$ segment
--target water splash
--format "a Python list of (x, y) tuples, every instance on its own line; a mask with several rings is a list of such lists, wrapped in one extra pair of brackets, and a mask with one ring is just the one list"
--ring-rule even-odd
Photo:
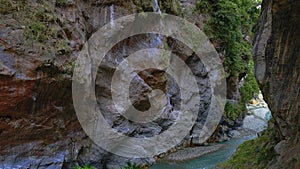
[[(151, 47), (153, 48), (161, 46), (163, 46), (162, 37), (163, 39), (162, 35), (152, 35), (152, 36), (151, 40), (152, 38)], [(160, 9), (159, 6), (158, 2), (157, 0), (153, 0), (153, 8), (154, 12), (156, 12), (160, 14), (162, 14)]]
[(161, 14), (161, 11), (159, 7), (158, 2), (157, 0), (153, 0), (153, 6), (154, 12), (156, 12), (160, 14)]
[(113, 3), (110, 7), (110, 23), (112, 27), (114, 27), (114, 23), (115, 25), (114, 20), (114, 6)]
[(157, 35), (153, 34), (152, 40), (151, 47), (154, 47), (152, 48), (163, 46), (163, 44), (162, 37), (163, 39), (162, 35)]

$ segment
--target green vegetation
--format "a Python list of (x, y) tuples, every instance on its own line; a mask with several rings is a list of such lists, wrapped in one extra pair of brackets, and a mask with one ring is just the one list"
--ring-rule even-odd
[[(246, 105), (253, 97), (255, 93), (259, 93), (259, 89), (260, 90), (254, 75), (253, 71), (248, 71), (248, 73), (244, 79), (243, 84), (239, 89), (240, 95), (241, 95), (240, 100), (239, 102), (235, 103), (227, 102), (225, 106), (224, 113), (225, 117), (226, 117), (231, 120), (236, 120), (242, 113), (246, 111), (245, 103)], [(249, 70), (253, 70), (254, 68), (254, 64), (252, 60), (251, 60), (249, 65)]]
[(241, 114), (242, 116), (242, 112), (246, 111), (244, 110), (246, 109), (244, 105), (239, 103), (235, 103), (227, 102), (225, 105), (224, 113), (225, 117), (232, 120), (236, 120)]
[(268, 82), (263, 84), (263, 88), (266, 92), (267, 91), (270, 89), (270, 83)]
[(260, 10), (257, 8), (258, 4), (255, 0), (202, 0), (196, 4), (196, 10), (208, 12), (211, 16), (211, 18), (206, 24), (204, 30), (206, 34), (210, 37), (213, 42), (218, 44), (218, 50), (225, 50), (225, 56), (224, 67), (228, 77), (231, 76), (238, 77), (242, 74), (249, 74), (252, 70), (249, 66), (251, 59), (251, 54), (253, 47), (247, 39), (253, 34), (253, 27), (258, 17)]
[[(239, 90), (241, 97), (239, 102), (235, 103), (227, 102), (225, 106), (224, 113), (225, 117), (229, 118), (227, 119), (235, 120), (241, 115), (243, 114), (241, 113), (246, 111), (246, 109), (245, 104), (249, 102), (253, 97), (255, 93), (259, 93), (259, 88), (253, 72), (254, 71), (248, 71), (248, 73), (244, 79), (243, 83), (243, 87), (242, 85)], [(250, 61), (249, 68), (249, 70), (253, 70), (254, 69), (254, 65), (253, 61)]]
[(66, 41), (67, 40), (62, 39), (58, 39), (55, 44), (55, 48), (57, 49), (57, 53), (59, 54), (70, 53), (71, 51)]
[(160, 5), (162, 12), (175, 15), (180, 15), (182, 12), (182, 10), (179, 0), (163, 0), (165, 1), (160, 1), (161, 4)]
[[(267, 163), (271, 161), (276, 155), (276, 153), (274, 149), (274, 144), (270, 143), (270, 138), (272, 134), (271, 131), (265, 131), (261, 136), (256, 139), (247, 141), (240, 145), (237, 150), (235, 154), (231, 157), (231, 159), (219, 165), (220, 168), (241, 169), (239, 168), (265, 168), (266, 165), (267, 167)], [(272, 119), (270, 123), (274, 123), (272, 121)], [(271, 125), (273, 124), (268, 124)]]
[(55, 2), (55, 6), (60, 7), (62, 7), (67, 5), (67, 0), (56, 0)]
[(6, 14), (13, 10), (14, 8), (15, 10), (15, 6), (11, 0), (1, 0), (0, 3), (0, 14)]
[(78, 166), (73, 168), (76, 169), (96, 169), (94, 167), (87, 165), (86, 166), (80, 167)]
[[(63, 37), (64, 32), (60, 32), (60, 25), (57, 23), (58, 19), (55, 9), (52, 3), (48, 1), (37, 0), (34, 4), (30, 1), (26, 0), (11, 1), (7, 0), (0, 1), (0, 13), (5, 14), (9, 13), (13, 13), (18, 18), (23, 18), (18, 21), (24, 25), (24, 34), (26, 38), (26, 44), (30, 45), (34, 43), (38, 43), (41, 47), (43, 54), (52, 53), (49, 51), (55, 51), (55, 54), (62, 55), (70, 53), (70, 49), (67, 43), (66, 37)], [(62, 1), (59, 2), (62, 3)]]
[[(182, 9), (179, 0), (165, 0), (163, 1), (158, 1), (160, 10), (165, 13), (176, 15), (180, 15), (182, 13)], [(153, 12), (153, 4), (152, 0), (140, 1), (142, 0), (134, 0), (132, 1), (136, 8), (137, 12)]]
[(198, 11), (199, 11), (203, 14), (205, 14), (211, 12), (212, 9), (211, 6), (207, 0), (200, 0), (202, 1), (197, 1), (196, 4), (195, 12)]
[(89, 165), (85, 165), (87, 166), (79, 167), (81, 166), (74, 167), (74, 169), (95, 169), (95, 168)]
[(246, 110), (244, 105), (252, 98), (254, 94), (259, 92), (259, 88), (255, 79), (253, 71), (254, 67), (252, 59), (252, 52), (253, 46), (251, 45), (250, 38), (253, 34), (253, 28), (259, 14), (260, 10), (258, 7), (259, 3), (255, 0), (202, 0), (197, 2), (195, 12), (207, 13), (211, 15), (211, 19), (204, 25), (204, 31), (217, 46), (216, 47), (219, 52), (224, 52), (224, 67), (227, 77), (234, 77), (241, 78), (246, 75), (243, 85), (239, 90), (241, 97), (239, 103), (227, 103), (225, 107), (225, 116), (230, 119), (234, 120)]
[[(251, 99), (252, 99), (254, 94), (259, 92), (259, 90), (260, 90), (254, 75), (253, 71), (248, 71), (248, 73), (244, 80), (244, 82), (243, 86), (239, 89), (241, 96), (241, 102), (245, 104), (246, 103)], [(253, 70), (254, 69), (254, 65), (253, 61), (250, 61), (249, 68), (249, 70)]]
[(24, 21), (25, 25), (25, 34), (28, 39), (31, 39), (42, 43), (47, 41), (52, 38), (57, 38), (56, 36), (56, 32), (54, 27), (54, 23), (55, 23), (57, 18), (54, 11), (45, 3), (37, 4), (37, 7), (35, 8), (27, 3), (24, 3), (22, 9), (25, 13), (26, 16)]
[(220, 50), (225, 50), (225, 56), (224, 67), (226, 72), (228, 76), (233, 76), (237, 77), (241, 74), (249, 73), (248, 65), (251, 58), (252, 45), (248, 42), (246, 37), (252, 35), (252, 29), (257, 19), (259, 12), (256, 1), (252, 0), (218, 0), (214, 1), (210, 0), (205, 0), (200, 3), (196, 7), (200, 9), (207, 8), (211, 14), (211, 18), (205, 26), (204, 30), (209, 37), (211, 37), (212, 41), (217, 43), (223, 48)]
[(44, 6), (34, 9), (33, 8), (30, 4), (30, 3), (25, 0), (16, 1), (4, 0), (0, 2), (0, 12), (3, 14), (11, 13), (12, 12), (16, 12), (20, 15), (22, 15), (24, 19), (20, 21), (25, 25), (25, 34), (27, 38), (30, 38), (35, 40), (44, 41), (46, 40), (45, 35), (47, 28), (46, 24), (44, 24), (52, 19), (48, 17), (50, 16), (46, 11)]

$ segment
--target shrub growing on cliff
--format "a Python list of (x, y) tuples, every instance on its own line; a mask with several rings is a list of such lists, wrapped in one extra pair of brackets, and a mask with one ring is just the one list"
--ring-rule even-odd
[(55, 2), (55, 6), (60, 7), (67, 5), (67, 0), (56, 0)]
[(56, 32), (54, 31), (53, 24), (56, 20), (56, 16), (54, 11), (52, 11), (50, 7), (45, 3), (37, 4), (37, 8), (33, 10), (31, 9), (33, 8), (30, 4), (26, 3), (24, 3), (23, 9), (26, 15), (24, 20), (25, 24), (25, 34), (28, 39), (32, 39), (36, 41), (43, 42), (45, 42), (51, 38), (56, 38)]
[(225, 70), (229, 76), (233, 76), (237, 77), (241, 74), (246, 74), (248, 71), (248, 65), (251, 58), (252, 45), (248, 42), (247, 37), (251, 36), (252, 32), (252, 28), (259, 14), (256, 1), (252, 0), (218, 0), (214, 1), (210, 0), (205, 0), (200, 3), (206, 6), (210, 5), (211, 18), (206, 25), (204, 31), (210, 36), (212, 40), (220, 45), (222, 49), (221, 50), (225, 49), (225, 57), (224, 66)]
[[(58, 20), (59, 15), (54, 7), (54, 2), (38, 0), (34, 2), (26, 0), (20, 0), (18, 1), (11, 1), (9, 6), (13, 5), (12, 6), (16, 10), (12, 11), (18, 20), (24, 27), (24, 34), (26, 38), (26, 45), (40, 46), (40, 50), (41, 54), (46, 55), (52, 55), (54, 50), (56, 55), (67, 55), (71, 52), (67, 42), (67, 37)], [(0, 8), (1, 8), (2, 3), (1, 1)]]
[(87, 165), (85, 166), (81, 167), (79, 166), (73, 168), (75, 169), (96, 169), (94, 167)]
[[(248, 71), (248, 73), (244, 80), (244, 82), (243, 86), (239, 89), (241, 96), (241, 101), (242, 103), (246, 103), (251, 99), (252, 99), (254, 94), (259, 92), (259, 90), (260, 90), (254, 75), (253, 71)], [(248, 69), (253, 70), (254, 68), (254, 64), (252, 60), (249, 65), (250, 68)]]
[(200, 0), (196, 6), (196, 10), (207, 12), (211, 15), (211, 19), (206, 24), (204, 28), (205, 32), (217, 46), (217, 50), (220, 52), (224, 52), (224, 67), (227, 77), (235, 77), (240, 79), (245, 77), (243, 86), (239, 90), (241, 95), (240, 102), (235, 104), (227, 103), (225, 107), (225, 116), (233, 120), (237, 118), (245, 108), (244, 104), (248, 102), (259, 89), (253, 74), (252, 52), (253, 46), (251, 45), (250, 38), (253, 33), (253, 27), (258, 17), (260, 10), (258, 7), (259, 3), (255, 0)]
[(245, 106), (243, 104), (239, 103), (235, 103), (227, 102), (225, 105), (224, 113), (225, 117), (230, 119), (232, 120), (236, 120), (241, 114), (242, 116), (242, 112), (245, 111)]
[(120, 168), (123, 169), (139, 169), (141, 168), (136, 165), (137, 164), (132, 164), (129, 162), (128, 161), (127, 166), (123, 167)]
[(12, 1), (8, 0), (1, 0), (0, 3), (0, 14), (6, 14), (15, 9), (15, 7)]

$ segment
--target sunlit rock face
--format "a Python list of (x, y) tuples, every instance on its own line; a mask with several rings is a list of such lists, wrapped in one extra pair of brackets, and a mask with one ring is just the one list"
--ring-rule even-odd
[(300, 140), (299, 135), (300, 113), (300, 88), (299, 90), (300, 82), (300, 31), (299, 33), (300, 25), (300, 1), (295, 1), (265, 0), (262, 6), (263, 10), (258, 24), (259, 28), (256, 34), (254, 54), (255, 68), (255, 74), (258, 81), (275, 120), (275, 125), (274, 130), (275, 136), (269, 139), (275, 141), (275, 150), (278, 154), (269, 165), (270, 168), (296, 168), (300, 166)]

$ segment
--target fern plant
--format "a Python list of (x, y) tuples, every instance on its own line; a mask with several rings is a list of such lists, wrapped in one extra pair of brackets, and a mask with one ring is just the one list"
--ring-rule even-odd
[(123, 167), (120, 168), (123, 169), (140, 169), (140, 167), (135, 164), (131, 164), (130, 162), (127, 162), (127, 166)]

